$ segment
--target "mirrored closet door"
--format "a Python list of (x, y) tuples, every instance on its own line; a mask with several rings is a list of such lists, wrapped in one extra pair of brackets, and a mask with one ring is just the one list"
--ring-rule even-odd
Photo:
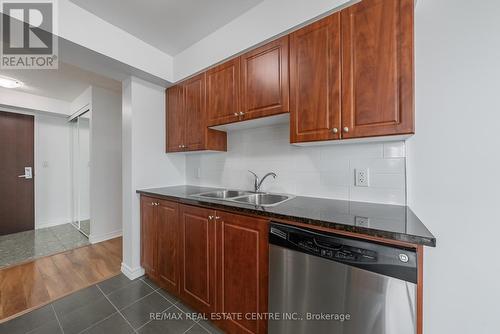
[(89, 176), (90, 162), (90, 112), (87, 111), (72, 119), (71, 133), (72, 143), (72, 156), (71, 160), (72, 168), (73, 208), (73, 225), (81, 232), (88, 237), (90, 234), (91, 219), (90, 214), (90, 180)]

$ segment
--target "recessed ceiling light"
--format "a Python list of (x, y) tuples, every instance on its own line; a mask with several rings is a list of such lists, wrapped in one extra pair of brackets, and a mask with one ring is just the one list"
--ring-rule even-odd
[(15, 79), (3, 77), (0, 77), (0, 86), (6, 88), (15, 88), (20, 87), (24, 84), (22, 82)]

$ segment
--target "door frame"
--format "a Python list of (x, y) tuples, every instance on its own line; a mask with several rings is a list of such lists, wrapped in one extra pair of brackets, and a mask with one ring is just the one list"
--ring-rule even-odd
[(33, 164), (32, 168), (33, 188), (33, 230), (37, 230), (38, 221), (37, 202), (36, 200), (37, 196), (37, 192), (39, 188), (37, 173), (37, 157), (38, 159), (37, 140), (38, 133), (37, 124), (37, 116), (35, 112), (27, 111), (3, 105), (0, 105), (0, 112), (20, 115), (33, 116)]
[[(34, 189), (34, 228), (35, 230), (40, 227), (39, 212), (37, 203), (37, 199), (40, 188), (39, 180), (37, 176), (38, 172), (38, 165), (39, 151), (38, 147), (39, 141), (39, 119), (41, 115), (45, 115), (51, 117), (67, 118), (67, 115), (57, 114), (48, 113), (43, 111), (33, 111), (24, 109), (20, 109), (10, 106), (0, 105), (0, 111), (17, 114), (23, 115), (34, 116), (34, 156), (33, 167)], [(45, 227), (50, 227), (50, 225), (46, 225)]]

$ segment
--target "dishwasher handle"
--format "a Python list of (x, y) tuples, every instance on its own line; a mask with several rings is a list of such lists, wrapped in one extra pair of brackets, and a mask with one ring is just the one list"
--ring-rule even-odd
[(332, 250), (341, 250), (342, 248), (342, 244), (333, 242), (330, 242), (326, 240), (320, 240), (322, 239), (318, 237), (314, 237), (316, 238), (313, 238), (314, 242), (317, 246)]

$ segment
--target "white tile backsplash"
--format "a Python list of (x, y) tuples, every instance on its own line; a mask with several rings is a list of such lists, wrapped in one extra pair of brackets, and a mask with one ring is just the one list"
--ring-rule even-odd
[[(188, 184), (243, 189), (253, 189), (253, 178), (247, 170), (251, 170), (261, 175), (273, 170), (279, 176), (275, 179), (269, 178), (264, 183), (262, 189), (266, 191), (286, 193), (309, 196), (369, 202), (375, 202), (393, 204), (405, 204), (405, 162), (406, 154), (404, 141), (345, 144), (306, 147), (294, 146), (289, 143), (289, 125), (283, 125), (228, 132), (228, 153), (207, 153), (187, 155), (186, 162), (186, 176)], [(354, 187), (354, 172), (354, 168), (370, 168), (370, 187)], [(200, 178), (196, 177), (200, 168)]]
[(406, 156), (406, 151), (405, 144), (402, 140), (397, 142), (388, 142), (383, 144), (383, 150), (384, 158), (405, 158)]

